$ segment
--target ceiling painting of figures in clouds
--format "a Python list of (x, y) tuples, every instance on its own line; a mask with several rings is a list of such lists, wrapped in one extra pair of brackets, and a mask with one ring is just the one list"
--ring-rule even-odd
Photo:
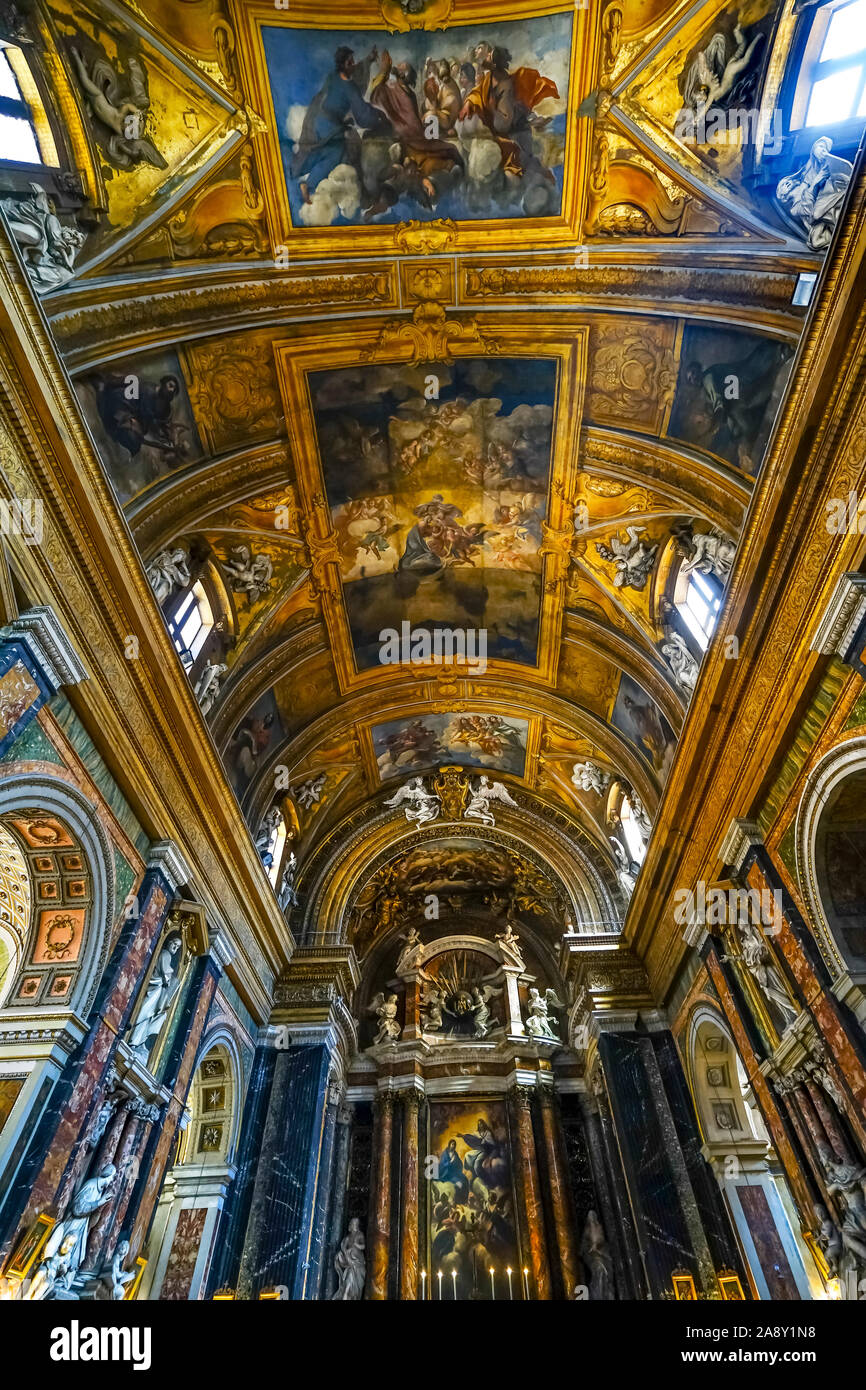
[(444, 626), (487, 631), (488, 657), (534, 665), (537, 653), (541, 563), (541, 526), (546, 514), (556, 382), (555, 361), (469, 359), (426, 367), (384, 365), (313, 374), (310, 384), (327, 495), (339, 545), (345, 602), (359, 669), (381, 662), (382, 633), (408, 621), (413, 628)]
[(442, 218), (463, 221), (559, 216), (561, 212), (572, 33), (574, 10), (542, 18), (461, 26), (441, 33), (417, 31), (392, 36), (379, 30), (353, 31), (263, 26), (262, 39), (291, 218), (294, 227), (356, 226)]
[(495, 769), (518, 776), (524, 776), (529, 725), (528, 720), (495, 714), (469, 713), (438, 713), (423, 717), (399, 719), (375, 726), (370, 731), (380, 776), (383, 781), (423, 770), (444, 763)]

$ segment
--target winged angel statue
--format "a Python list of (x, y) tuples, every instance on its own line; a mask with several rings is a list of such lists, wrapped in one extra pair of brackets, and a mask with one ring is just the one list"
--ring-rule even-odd
[(402, 806), (407, 821), (415, 822), (420, 826), (437, 819), (441, 810), (441, 804), (439, 798), (425, 789), (422, 777), (415, 777), (398, 790), (393, 797), (384, 803), (390, 810)]
[(396, 994), (385, 994), (379, 991), (368, 1007), (368, 1012), (375, 1015), (378, 1020), (378, 1031), (374, 1040), (374, 1045), (386, 1042), (396, 1042), (401, 1032), (401, 1026), (397, 1021), (398, 1002)]
[(564, 1007), (554, 991), (548, 987), (543, 996), (536, 987), (531, 987), (529, 991), (528, 1014), (526, 1022), (526, 1029), (531, 1037), (555, 1041), (561, 1041), (553, 1030), (552, 1021), (549, 1016), (549, 1007), (560, 1008)]
[(491, 783), (486, 775), (482, 775), (477, 784), (471, 791), (469, 804), (464, 813), (463, 819), (477, 819), (489, 826), (495, 826), (495, 819), (490, 806), (491, 800), (496, 800), (519, 810), (515, 801), (502, 783), (497, 782)]

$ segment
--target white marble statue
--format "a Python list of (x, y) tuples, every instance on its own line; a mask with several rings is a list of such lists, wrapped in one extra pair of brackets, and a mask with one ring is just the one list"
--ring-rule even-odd
[(433, 1032), (439, 1031), (443, 1025), (443, 1011), (445, 1004), (445, 995), (432, 978), (426, 977), (423, 986), (420, 1000), (422, 1013), (422, 1031)]
[(158, 957), (147, 986), (144, 1000), (129, 1038), (129, 1046), (146, 1062), (153, 1044), (167, 1018), (171, 1004), (180, 986), (180, 967), (182, 956), (182, 937), (179, 931), (170, 931), (166, 936), (158, 953)]
[(47, 1240), (29, 1291), (29, 1300), (37, 1301), (80, 1297), (80, 1290), (76, 1288), (77, 1276), (86, 1255), (87, 1243), (94, 1215), (114, 1197), (116, 1167), (107, 1162), (96, 1175), (81, 1182), (73, 1195), (66, 1213), (54, 1226)]
[(32, 197), (25, 199), (5, 198), (0, 204), (8, 222), (10, 231), (21, 252), (30, 277), (37, 292), (42, 294), (66, 284), (74, 274), (74, 259), (86, 239), (85, 234), (76, 228), (62, 224), (44, 188), (38, 183), (30, 182)]
[(854, 168), (847, 160), (831, 154), (833, 140), (825, 135), (819, 137), (812, 145), (809, 157), (803, 166), (780, 180), (776, 189), (776, 197), (793, 219), (799, 223), (807, 234), (808, 246), (815, 251), (825, 251), (830, 242), (844, 202)]
[(514, 930), (512, 923), (508, 922), (504, 933), (495, 934), (495, 939), (501, 950), (504, 963), (515, 966), (521, 970), (525, 970), (525, 963), (520, 946), (519, 938)]
[(477, 783), (470, 791), (470, 801), (463, 815), (463, 819), (476, 819), (491, 827), (495, 826), (495, 819), (490, 806), (491, 801), (498, 801), (515, 809), (519, 809), (516, 803), (502, 783), (498, 782), (491, 783), (486, 775), (481, 775)]
[(652, 832), (652, 823), (640, 797), (632, 787), (627, 794), (627, 799), (631, 812), (632, 818), (645, 842), (648, 842)]
[(710, 533), (692, 532), (689, 526), (675, 531), (679, 548), (685, 557), (678, 573), (685, 575), (695, 572), (707, 575), (714, 574), (723, 585), (727, 583), (736, 557), (736, 544), (726, 536)]
[(585, 792), (592, 791), (602, 796), (610, 783), (610, 776), (594, 762), (588, 760), (573, 764), (572, 783), (576, 788)]
[(195, 684), (194, 691), (202, 714), (208, 715), (220, 694), (221, 682), (229, 668), (227, 664), (208, 659), (205, 664)]
[(397, 995), (392, 993), (386, 996), (380, 992), (375, 997), (368, 1008), (368, 1012), (375, 1014), (378, 1019), (378, 1030), (374, 1041), (374, 1045), (386, 1042), (396, 1042), (402, 1032), (401, 1025), (397, 1022), (398, 1002)]
[(581, 1254), (585, 1268), (590, 1277), (589, 1301), (606, 1301), (613, 1300), (615, 1295), (614, 1284), (613, 1262), (602, 1225), (595, 1211), (590, 1209), (587, 1214), (581, 1241)]
[(398, 790), (393, 797), (384, 803), (387, 808), (392, 809), (402, 806), (406, 820), (420, 826), (437, 819), (441, 811), (441, 803), (438, 797), (427, 791), (421, 777), (415, 777)]
[(343, 1239), (335, 1259), (335, 1267), (338, 1279), (338, 1288), (332, 1296), (332, 1301), (357, 1301), (362, 1298), (365, 1279), (365, 1241), (358, 1217), (351, 1217), (347, 1234)]
[(866, 1260), (866, 1170), (866, 1166), (847, 1163), (840, 1159), (825, 1145), (818, 1145), (818, 1151), (827, 1179), (826, 1189), (829, 1195), (838, 1194), (844, 1209), (844, 1216), (840, 1234), (843, 1246), (858, 1260)]
[(548, 988), (543, 995), (534, 987), (529, 987), (528, 1014), (525, 1025), (527, 1033), (534, 1038), (556, 1041), (560, 1041), (553, 1028), (549, 1012), (549, 1007), (563, 1008), (562, 1004), (553, 990)]
[(693, 693), (698, 679), (699, 666), (680, 633), (671, 631), (662, 646), (661, 650), (670, 667), (676, 684), (683, 693), (689, 696)]
[(617, 533), (613, 535), (609, 545), (601, 542), (596, 543), (596, 550), (603, 559), (615, 565), (616, 571), (613, 580), (614, 587), (629, 587), (638, 590), (643, 590), (652, 571), (658, 549), (658, 544), (648, 547), (640, 538), (647, 533), (644, 527), (627, 526), (626, 531), (629, 540), (623, 542)]
[(738, 927), (741, 957), (745, 966), (767, 1000), (775, 1005), (781, 1014), (785, 1029), (799, 1014), (792, 1003), (781, 975), (761, 934), (753, 924), (748, 922)]
[(490, 998), (500, 992), (498, 988), (492, 985), (473, 986), (471, 991), (472, 1001), (470, 1009), (473, 1019), (475, 1038), (484, 1039), (490, 1031), (493, 1025), (489, 1003)]
[(624, 847), (616, 836), (610, 836), (609, 838), (617, 863), (617, 876), (621, 887), (627, 899), (631, 897), (636, 884), (636, 875), (632, 872), (630, 860)]
[(297, 860), (294, 852), (290, 851), (284, 866), (278, 894), (278, 900), (280, 908), (284, 913), (288, 908), (298, 906), (298, 897), (295, 887), (295, 877), (297, 870)]
[(246, 545), (239, 545), (232, 550), (224, 567), (233, 592), (245, 594), (250, 606), (270, 591), (273, 577), (273, 559), (269, 553), (263, 552), (253, 557), (250, 548)]
[(418, 929), (411, 925), (408, 932), (401, 938), (405, 943), (399, 954), (396, 965), (396, 973), (400, 975), (405, 972), (417, 969), (420, 957), (423, 953), (424, 947)]
[(282, 815), (279, 807), (275, 805), (267, 812), (261, 823), (255, 839), (256, 848), (259, 855), (266, 867), (270, 867), (272, 862), (271, 845)]
[(172, 549), (166, 548), (157, 554), (147, 567), (147, 578), (158, 602), (161, 606), (174, 592), (181, 588), (185, 588), (191, 583), (190, 562), (187, 553), (180, 547)]

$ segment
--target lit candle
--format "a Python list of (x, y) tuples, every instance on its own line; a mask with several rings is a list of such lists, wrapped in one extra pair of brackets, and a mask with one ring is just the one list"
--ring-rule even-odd
[(529, 1283), (529, 1271), (527, 1267), (524, 1267), (523, 1272), (524, 1282), (525, 1298), (528, 1302), (530, 1298)]
[(496, 1301), (495, 1300), (495, 1285), (494, 1268), (491, 1266), (489, 1270), (491, 1285), (491, 1292), (492, 1300)]
[(509, 1299), (513, 1301), (512, 1274), (512, 1269), (508, 1266), (506, 1273), (507, 1273), (509, 1290)]
[(452, 1269), (451, 1274), (452, 1280), (453, 1294), (453, 1298), (456, 1302), (456, 1295), (457, 1277), (456, 1270)]
[(426, 1301), (426, 1270), (421, 1270), (422, 1290), (422, 1301)]
[(442, 1296), (442, 1279), (443, 1275), (441, 1269), (437, 1273), (439, 1292), (439, 1299), (441, 1302)]

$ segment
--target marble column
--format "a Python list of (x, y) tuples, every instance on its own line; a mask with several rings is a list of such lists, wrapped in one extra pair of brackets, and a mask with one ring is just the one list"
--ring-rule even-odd
[(539, 1093), (547, 1175), (556, 1234), (557, 1253), (563, 1298), (572, 1298), (575, 1285), (583, 1280), (575, 1247), (573, 1219), (568, 1190), (567, 1170), (555, 1097), (552, 1091), (545, 1086)]
[(551, 1282), (545, 1243), (544, 1222), (536, 1151), (533, 1130), (531, 1104), (532, 1092), (528, 1087), (518, 1086), (510, 1092), (518, 1175), (528, 1252), (528, 1266), (530, 1270), (530, 1298), (545, 1301), (551, 1299)]
[(828, 1101), (822, 1089), (811, 1077), (807, 1077), (805, 1084), (822, 1125), (829, 1138), (831, 1147), (842, 1161), (849, 1164), (859, 1164), (841, 1127), (835, 1109)]
[(400, 1300), (414, 1300), (418, 1299), (419, 1267), (419, 1113), (421, 1101), (420, 1093), (414, 1088), (402, 1098), (402, 1176), (400, 1282)]
[(311, 1043), (278, 1049), (265, 1126), (258, 1157), (256, 1178), (238, 1281), (238, 1297), (255, 1300), (262, 1290), (275, 1287), (285, 1290), (282, 1297), (299, 1301), (315, 1295), (315, 1273), (310, 1258), (314, 1234), (314, 1221), (320, 1182), (326, 1185), (329, 1176), (322, 1171), (321, 1159), (325, 1135), (327, 1086), (332, 1057), (326, 1043)]
[(387, 1300), (390, 1245), (391, 1186), (394, 1096), (388, 1091), (377, 1094), (375, 1109), (375, 1155), (374, 1188), (371, 1205), (367, 1247), (368, 1259), (367, 1297), (372, 1300), (380, 1301)]

